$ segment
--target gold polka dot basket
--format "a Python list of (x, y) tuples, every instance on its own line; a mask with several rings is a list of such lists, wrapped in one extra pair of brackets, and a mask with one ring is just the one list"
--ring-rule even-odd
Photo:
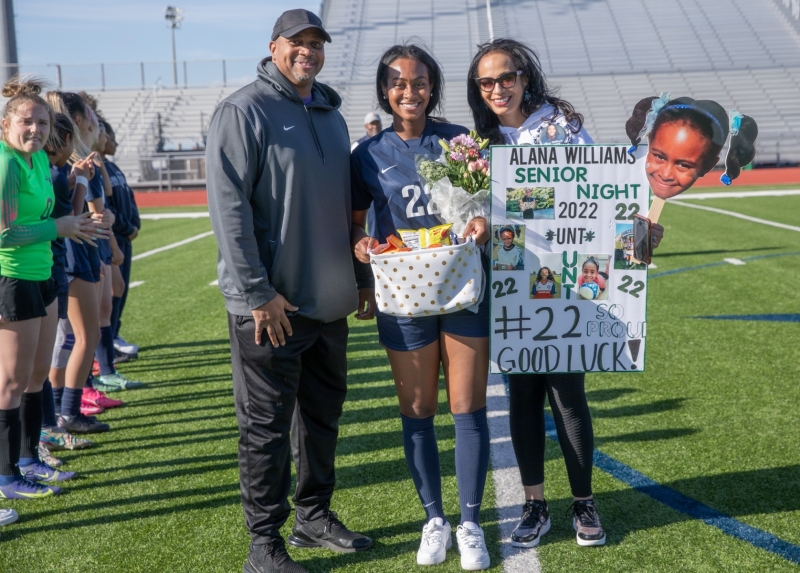
[(463, 244), (397, 253), (371, 255), (371, 267), (375, 278), (376, 304), (381, 313), (399, 316), (427, 316), (451, 313), (470, 308), (480, 302), (484, 279), (480, 251), (472, 238)]

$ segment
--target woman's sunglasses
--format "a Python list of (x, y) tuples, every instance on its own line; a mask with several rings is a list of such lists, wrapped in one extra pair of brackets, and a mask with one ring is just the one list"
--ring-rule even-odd
[(476, 82), (482, 91), (487, 92), (492, 92), (494, 89), (496, 84), (499, 83), (502, 88), (508, 89), (514, 87), (516, 83), (517, 77), (523, 74), (523, 70), (518, 70), (515, 72), (509, 72), (495, 78), (476, 78)]

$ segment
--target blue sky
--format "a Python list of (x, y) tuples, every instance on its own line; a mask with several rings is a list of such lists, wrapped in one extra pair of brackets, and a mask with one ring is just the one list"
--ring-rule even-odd
[[(169, 30), (164, 18), (164, 9), (168, 0), (14, 0), (18, 53), (21, 64), (152, 61), (171, 59)], [(184, 9), (184, 23), (176, 33), (177, 59), (213, 59), (262, 56), (267, 54), (269, 38), (276, 18), (284, 10), (301, 7), (318, 13), (321, 2), (296, 0), (176, 0), (174, 4)]]

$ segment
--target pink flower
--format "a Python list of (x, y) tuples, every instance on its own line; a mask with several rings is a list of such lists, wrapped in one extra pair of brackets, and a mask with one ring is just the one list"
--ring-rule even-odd
[(449, 156), (451, 161), (460, 162), (462, 162), (466, 160), (466, 158), (464, 154), (459, 151), (453, 151), (455, 152), (451, 152)]
[(478, 159), (473, 161), (468, 164), (468, 170), (471, 172), (481, 172), (488, 175), (489, 167), (489, 162), (484, 159)]

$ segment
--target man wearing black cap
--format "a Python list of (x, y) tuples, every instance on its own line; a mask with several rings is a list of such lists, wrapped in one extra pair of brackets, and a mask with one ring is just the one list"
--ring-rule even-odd
[(276, 22), (270, 44), (271, 55), (258, 65), (258, 79), (225, 99), (216, 109), (209, 128), (206, 156), (208, 197), (212, 224), (219, 246), (218, 275), (228, 314), (235, 402), (239, 429), (239, 461), (242, 502), (252, 541), (244, 573), (301, 573), (306, 570), (289, 558), (279, 531), (290, 515), (291, 449), (296, 467), (295, 523), (289, 543), (297, 547), (324, 547), (345, 553), (371, 548), (370, 538), (346, 529), (329, 506), (335, 483), (334, 454), (346, 388), (347, 316), (369, 299), (371, 272), (359, 266), (356, 279), (350, 243), (350, 215), (349, 136), (339, 109), (341, 99), (335, 91), (314, 79), (324, 64), (324, 43), (332, 41), (316, 14), (300, 9), (284, 12)]

